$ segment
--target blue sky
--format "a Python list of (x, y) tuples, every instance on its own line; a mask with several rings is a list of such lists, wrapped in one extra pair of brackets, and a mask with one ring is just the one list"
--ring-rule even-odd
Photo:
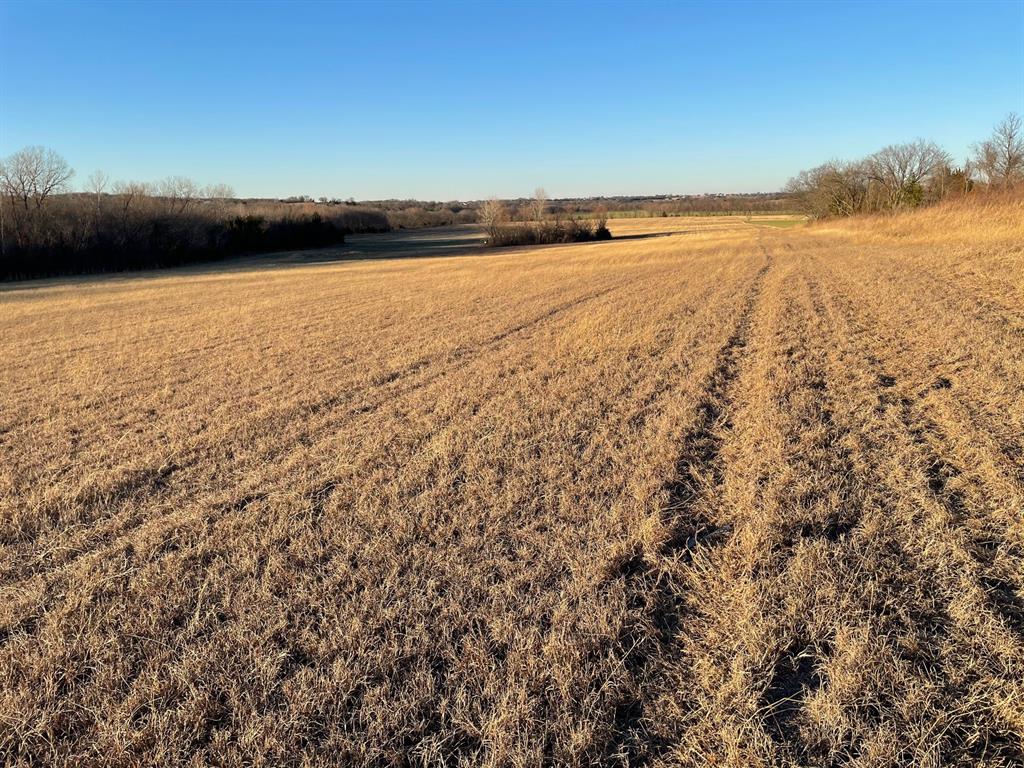
[(151, 180), (172, 174), (192, 176), (199, 183), (229, 182), (240, 195), (455, 199), (527, 195), (541, 185), (553, 196), (775, 190), (797, 171), (832, 157), (857, 157), (889, 144), (922, 136), (937, 141), (959, 158), (1008, 111), (1024, 112), (1024, 2), (916, 3), (390, 3), (22, 3), (0, 0), (0, 155), (32, 143), (54, 147), (75, 167), (79, 185), (97, 168), (117, 179)]

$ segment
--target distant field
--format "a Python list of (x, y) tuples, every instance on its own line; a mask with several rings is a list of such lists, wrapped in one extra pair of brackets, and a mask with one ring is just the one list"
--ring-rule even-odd
[(802, 225), (807, 223), (805, 217), (794, 216), (785, 218), (771, 218), (751, 217), (749, 223), (761, 226), (767, 226), (779, 228), (790, 228)]
[[(921, 214), (780, 230), (777, 216), (750, 227), (745, 216), (614, 220), (612, 242), (423, 258), (305, 264), (284, 257), (214, 269), (21, 283), (0, 290), (0, 765), (594, 765), (861, 766), (1020, 765), (1024, 715), (1024, 205), (961, 209), (941, 205)], [(382, 239), (364, 247), (386, 256)]]
[[(686, 218), (703, 219), (724, 217), (728, 218), (740, 216), (746, 217), (748, 215), (740, 203), (731, 211), (679, 212), (652, 210), (610, 210), (607, 214), (610, 219), (627, 218)], [(779, 212), (751, 214), (757, 217), (773, 217), (778, 218), (791, 216), (796, 214)]]

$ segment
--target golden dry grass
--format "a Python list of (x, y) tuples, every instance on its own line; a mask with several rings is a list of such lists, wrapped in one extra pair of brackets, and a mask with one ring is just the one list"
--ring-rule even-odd
[(997, 206), (784, 230), (713, 219), (612, 221), (616, 234), (684, 234), (472, 256), (46, 282), (0, 291), (0, 762), (6, 765), (682, 765), (1019, 766), (1024, 719), (1024, 215), (1006, 201)]

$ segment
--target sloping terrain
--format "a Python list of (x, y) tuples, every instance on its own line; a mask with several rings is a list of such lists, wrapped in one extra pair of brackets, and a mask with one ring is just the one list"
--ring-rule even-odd
[[(0, 291), (0, 762), (9, 765), (989, 765), (1020, 765), (1024, 724), (1024, 206), (1013, 202), (864, 222), (777, 230), (731, 220), (662, 223), (669, 236), (471, 256), (46, 282)], [(613, 222), (620, 234), (654, 234), (657, 221)]]

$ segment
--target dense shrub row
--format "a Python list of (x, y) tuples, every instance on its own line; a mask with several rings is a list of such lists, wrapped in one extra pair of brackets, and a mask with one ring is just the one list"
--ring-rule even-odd
[(212, 210), (198, 213), (140, 215), (121, 219), (114, 217), (92, 221), (87, 218), (50, 216), (45, 225), (34, 227), (35, 238), (5, 244), (0, 264), (0, 279), (15, 279), (38, 276), (113, 271), (173, 266), (217, 259), (237, 254), (321, 247), (343, 243), (349, 229), (341, 222), (325, 219), (318, 214), (289, 216), (273, 219), (251, 215), (224, 219)]
[(558, 221), (530, 222), (514, 222), (501, 224), (488, 232), (487, 244), (491, 246), (508, 246), (582, 242), (611, 239), (611, 234), (603, 220), (583, 219), (569, 219)]
[(350, 232), (386, 231), (391, 227), (384, 212), (348, 207), (327, 208), (322, 214), (314, 204), (267, 203), (247, 204), (218, 200), (173, 198), (126, 188), (112, 194), (66, 194), (49, 196), (38, 205), (5, 195), (0, 203), (3, 221), (0, 256), (0, 279), (5, 280), (52, 275), (117, 271), (182, 265), (247, 253), (324, 247), (343, 243)]
[[(564, 218), (559, 211), (549, 218), (549, 204), (544, 189), (538, 189), (535, 198), (526, 206), (518, 206), (513, 212), (505, 202), (494, 198), (484, 202), (477, 211), (478, 220), (483, 226), (487, 236), (486, 244), (491, 247), (581, 242), (611, 239), (611, 234), (607, 227), (607, 213), (601, 208), (595, 211), (593, 218)], [(524, 217), (517, 220), (512, 218), (515, 214)]]

